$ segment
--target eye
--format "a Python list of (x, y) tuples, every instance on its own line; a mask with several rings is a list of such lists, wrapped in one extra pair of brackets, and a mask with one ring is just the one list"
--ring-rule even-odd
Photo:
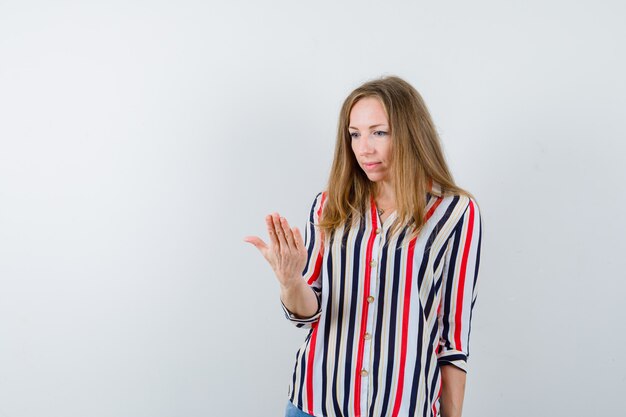
[(387, 132), (383, 131), (374, 131), (373, 134), (375, 136), (382, 137), (387, 135)]
[(358, 138), (359, 134), (358, 132), (350, 132), (350, 136), (353, 140), (354, 139)]

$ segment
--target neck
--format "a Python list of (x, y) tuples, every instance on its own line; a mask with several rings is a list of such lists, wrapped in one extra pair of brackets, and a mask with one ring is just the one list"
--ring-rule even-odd
[(386, 201), (395, 202), (395, 192), (393, 187), (391, 183), (387, 182), (380, 182), (376, 184), (375, 191), (375, 196), (376, 200), (381, 201)]

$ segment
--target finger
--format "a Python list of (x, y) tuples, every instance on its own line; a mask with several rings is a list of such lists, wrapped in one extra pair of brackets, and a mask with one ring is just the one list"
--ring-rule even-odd
[(304, 241), (302, 237), (301, 233), (297, 227), (294, 227), (293, 230), (294, 241), (298, 250), (301, 250), (305, 249)]
[(273, 218), (273, 215), (270, 215), (266, 216), (266, 223), (270, 240), (272, 247), (279, 248), (279, 243), (275, 229)]
[(287, 221), (284, 217), (281, 217), (281, 224), (285, 238), (289, 247), (295, 249), (296, 247), (292, 231), (289, 226), (288, 222)]
[(263, 256), (263, 257), (267, 258), (267, 244), (260, 238), (256, 236), (246, 236), (243, 240), (246, 242), (250, 243), (259, 250)]
[(253, 245), (262, 252), (267, 249), (267, 245), (263, 240), (258, 237), (254, 236), (245, 236), (244, 241), (252, 244)]
[(284, 234), (284, 232), (280, 223), (280, 217), (278, 213), (276, 213), (276, 214), (272, 216), (274, 224), (274, 226), (278, 241), (280, 246), (286, 249), (288, 246)]

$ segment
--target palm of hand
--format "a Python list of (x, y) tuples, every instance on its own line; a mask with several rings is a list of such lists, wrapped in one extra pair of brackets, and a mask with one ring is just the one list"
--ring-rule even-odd
[(288, 286), (293, 283), (295, 279), (299, 279), (306, 264), (307, 258), (307, 252), (300, 232), (297, 227), (291, 228), (284, 217), (280, 217), (278, 213), (266, 216), (266, 223), (270, 240), (269, 247), (263, 240), (256, 236), (248, 236), (244, 240), (254, 245), (261, 253), (271, 266), (279, 281), (282, 286)]

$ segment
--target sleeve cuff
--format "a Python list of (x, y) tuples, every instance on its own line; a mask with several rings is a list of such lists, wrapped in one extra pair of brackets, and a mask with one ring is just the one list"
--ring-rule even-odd
[(316, 291), (318, 307), (316, 313), (310, 317), (302, 318), (298, 317), (291, 312), (287, 308), (281, 300), (281, 305), (284, 312), (286, 318), (295, 325), (300, 328), (305, 327), (311, 327), (312, 324), (318, 320), (321, 314), (321, 302), (319, 294)]
[(438, 354), (438, 362), (439, 366), (452, 365), (467, 373), (468, 368), (467, 363), (467, 355), (461, 351), (451, 350), (443, 351)]

